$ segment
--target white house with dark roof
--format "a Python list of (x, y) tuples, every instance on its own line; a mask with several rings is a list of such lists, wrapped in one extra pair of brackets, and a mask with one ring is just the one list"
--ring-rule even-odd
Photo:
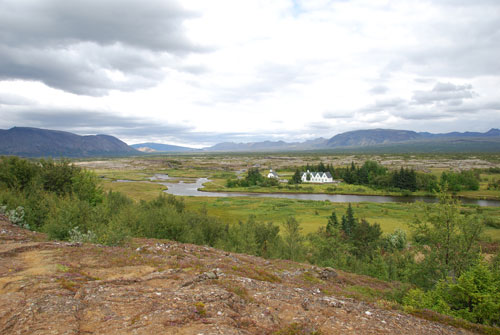
[(301, 177), (301, 181), (304, 183), (333, 183), (334, 181), (332, 175), (328, 172), (310, 172), (309, 170), (306, 172), (302, 172)]
[(271, 169), (270, 170), (270, 171), (267, 176), (267, 178), (274, 178), (279, 179), (279, 177), (277, 173)]

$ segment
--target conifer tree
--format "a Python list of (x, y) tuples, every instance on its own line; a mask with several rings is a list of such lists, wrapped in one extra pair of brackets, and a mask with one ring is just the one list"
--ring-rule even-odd
[(328, 217), (328, 222), (326, 227), (326, 231), (329, 235), (333, 235), (336, 228), (338, 228), (339, 225), (337, 217), (335, 211), (332, 211), (332, 213), (330, 217)]
[(299, 170), (300, 169), (296, 169), (296, 170), (292, 178), (293, 182), (293, 183), (298, 184), (302, 182), (301, 178), (301, 174)]
[(357, 223), (354, 214), (351, 204), (349, 203), (346, 213), (346, 215), (342, 217), (342, 228), (347, 236), (351, 237)]

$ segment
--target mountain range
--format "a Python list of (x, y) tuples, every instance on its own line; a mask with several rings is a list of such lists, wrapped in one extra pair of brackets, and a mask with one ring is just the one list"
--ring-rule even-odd
[(129, 146), (118, 138), (107, 135), (96, 135), (82, 136), (67, 132), (34, 128), (20, 127), (16, 127), (6, 130), (0, 130), (0, 155), (15, 155), (27, 157), (41, 157), (45, 156), (60, 157), (124, 156), (166, 152), (263, 152), (310, 151), (403, 153), (410, 152), (500, 152), (500, 130), (493, 128), (484, 133), (476, 132), (455, 132), (436, 134), (425, 132), (417, 132), (406, 130), (382, 129), (357, 130), (338, 134), (328, 139), (320, 138), (301, 142), (268, 141), (244, 143), (224, 142), (202, 149), (195, 149), (187, 147), (156, 143), (142, 143)]
[(140, 154), (141, 153), (117, 138), (109, 135), (97, 135), (81, 136), (68, 132), (35, 128), (21, 127), (14, 127), (7, 130), (0, 130), (0, 154), (5, 155), (14, 155), (28, 157), (81, 157), (104, 156), (120, 156)]
[(494, 128), (485, 133), (475, 132), (452, 132), (448, 133), (434, 134), (427, 132), (418, 132), (406, 130), (382, 129), (374, 129), (350, 131), (338, 134), (329, 139), (319, 138), (303, 142), (293, 142), (289, 143), (281, 141), (269, 141), (245, 143), (224, 142), (204, 149), (204, 151), (289, 151), (314, 150), (365, 150), (382, 149), (386, 147), (391, 147), (395, 149), (401, 145), (406, 148), (414, 146), (416, 148), (427, 148), (434, 143), (438, 149), (455, 151), (460, 149), (456, 144), (461, 142), (468, 147), (473, 144), (473, 151), (484, 149), (487, 151), (500, 151), (500, 130)]
[(192, 151), (196, 150), (196, 149), (188, 147), (172, 145), (157, 143), (147, 142), (149, 143), (142, 143), (130, 145), (131, 147), (135, 148), (135, 149), (146, 153), (163, 152), (185, 152)]

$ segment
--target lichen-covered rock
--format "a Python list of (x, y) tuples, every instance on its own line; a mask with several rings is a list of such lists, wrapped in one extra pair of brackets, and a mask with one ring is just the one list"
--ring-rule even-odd
[(210, 248), (165, 241), (137, 239), (130, 243), (135, 247), (106, 247), (83, 243), (75, 244), (43, 241), (43, 235), (24, 230), (0, 217), (0, 334), (206, 334), (399, 334), (470, 334), (467, 331), (424, 320), (389, 309), (383, 309), (374, 305), (342, 296), (348, 281), (354, 281), (356, 285), (373, 282), (380, 286), (389, 284), (327, 268), (323, 269), (288, 261), (268, 260), (246, 255), (229, 253)]
[(337, 277), (338, 275), (336, 271), (333, 268), (327, 267), (319, 271), (319, 277), (324, 280), (329, 280)]

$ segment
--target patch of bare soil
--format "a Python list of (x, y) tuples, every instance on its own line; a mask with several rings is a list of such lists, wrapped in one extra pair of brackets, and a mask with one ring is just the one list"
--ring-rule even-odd
[(391, 284), (333, 270), (285, 261), (272, 261), (246, 255), (230, 253), (206, 247), (154, 240), (134, 240), (128, 247), (106, 247), (88, 244), (75, 244), (60, 242), (43, 242), (43, 236), (20, 229), (0, 217), (0, 334), (251, 334), (471, 334), (468, 331), (414, 317), (403, 312), (348, 298), (342, 295), (348, 285), (369, 283), (383, 289)]

